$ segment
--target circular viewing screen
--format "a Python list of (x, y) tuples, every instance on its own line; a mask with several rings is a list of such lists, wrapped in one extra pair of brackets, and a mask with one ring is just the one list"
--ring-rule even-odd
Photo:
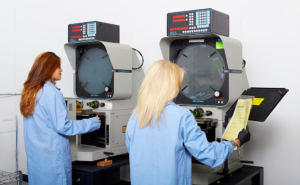
[(112, 65), (107, 53), (101, 49), (97, 48), (93, 48), (89, 50), (82, 56), (82, 58), (78, 67), (78, 74), (79, 80), (81, 84), (85, 91), (91, 94), (99, 94), (103, 92), (104, 92), (105, 87), (110, 85), (112, 78)]
[(204, 44), (195, 44), (188, 47), (181, 51), (176, 62), (178, 66), (185, 69), (186, 73), (184, 77), (183, 82), (181, 85), (181, 92), (187, 97), (194, 100), (205, 100), (213, 96), (214, 91), (219, 91), (224, 81), (225, 74), (224, 73), (224, 62), (221, 56), (216, 49), (208, 45)]

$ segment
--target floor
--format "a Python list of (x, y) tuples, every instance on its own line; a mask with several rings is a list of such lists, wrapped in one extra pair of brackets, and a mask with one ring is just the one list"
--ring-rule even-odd
[[(128, 182), (123, 181), (121, 182), (114, 185), (130, 185), (130, 183)], [(28, 183), (24, 181), (23, 180), (22, 185), (28, 185)], [(13, 184), (16, 185), (18, 184)]]

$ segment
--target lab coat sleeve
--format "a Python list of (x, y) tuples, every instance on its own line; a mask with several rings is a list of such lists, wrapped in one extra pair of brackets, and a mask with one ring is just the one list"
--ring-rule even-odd
[(130, 127), (130, 123), (132, 120), (132, 116), (131, 116), (127, 125), (125, 135), (125, 140), (128, 153), (130, 153), (130, 147), (131, 141), (131, 137), (129, 133), (130, 132), (130, 128), (128, 127)]
[(128, 153), (130, 153), (130, 147), (131, 139), (129, 135), (127, 129), (125, 135), (125, 140), (127, 148)]
[(54, 130), (58, 133), (64, 135), (69, 136), (87, 133), (96, 130), (100, 128), (99, 119), (96, 117), (88, 119), (76, 120), (69, 120), (68, 117), (67, 107), (66, 106), (65, 101), (62, 94), (55, 92), (50, 95), (47, 99), (47, 103), (48, 115), (53, 124)]
[(193, 115), (189, 112), (189, 114), (188, 115), (184, 117), (183, 124), (183, 128), (184, 144), (186, 148), (191, 154), (195, 158), (200, 162), (209, 166), (213, 168), (222, 164), (226, 159), (232, 155), (233, 151), (233, 147), (230, 142), (227, 141), (219, 143), (217, 142), (213, 142), (211, 143), (207, 141), (206, 135), (200, 128), (197, 124), (195, 119)]

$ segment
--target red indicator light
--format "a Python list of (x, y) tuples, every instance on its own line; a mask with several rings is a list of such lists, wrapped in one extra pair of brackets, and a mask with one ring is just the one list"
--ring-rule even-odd
[(72, 29), (81, 28), (81, 26), (73, 26)]
[(173, 20), (173, 22), (184, 22), (186, 20), (184, 19), (177, 19)]
[(176, 28), (170, 28), (170, 31), (183, 30), (187, 30), (189, 28), (187, 27), (178, 27)]
[(72, 32), (77, 32), (82, 30), (80, 29), (76, 29), (72, 30)]
[(107, 95), (111, 95), (111, 93), (107, 93)]
[(177, 16), (173, 16), (173, 18), (182, 18), (186, 16), (184, 15), (175, 15)]
[(223, 101), (225, 99), (217, 99), (217, 101)]
[(78, 35), (80, 36), (73, 36), (69, 37), (72, 39), (77, 38), (82, 38), (82, 35)]

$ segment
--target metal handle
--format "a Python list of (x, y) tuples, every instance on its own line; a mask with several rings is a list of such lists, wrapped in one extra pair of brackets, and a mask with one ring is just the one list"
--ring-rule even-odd
[(240, 160), (241, 164), (242, 163), (254, 164), (254, 161), (252, 161)]
[(109, 155), (114, 155), (114, 153), (110, 152), (106, 152), (105, 150), (104, 154)]

